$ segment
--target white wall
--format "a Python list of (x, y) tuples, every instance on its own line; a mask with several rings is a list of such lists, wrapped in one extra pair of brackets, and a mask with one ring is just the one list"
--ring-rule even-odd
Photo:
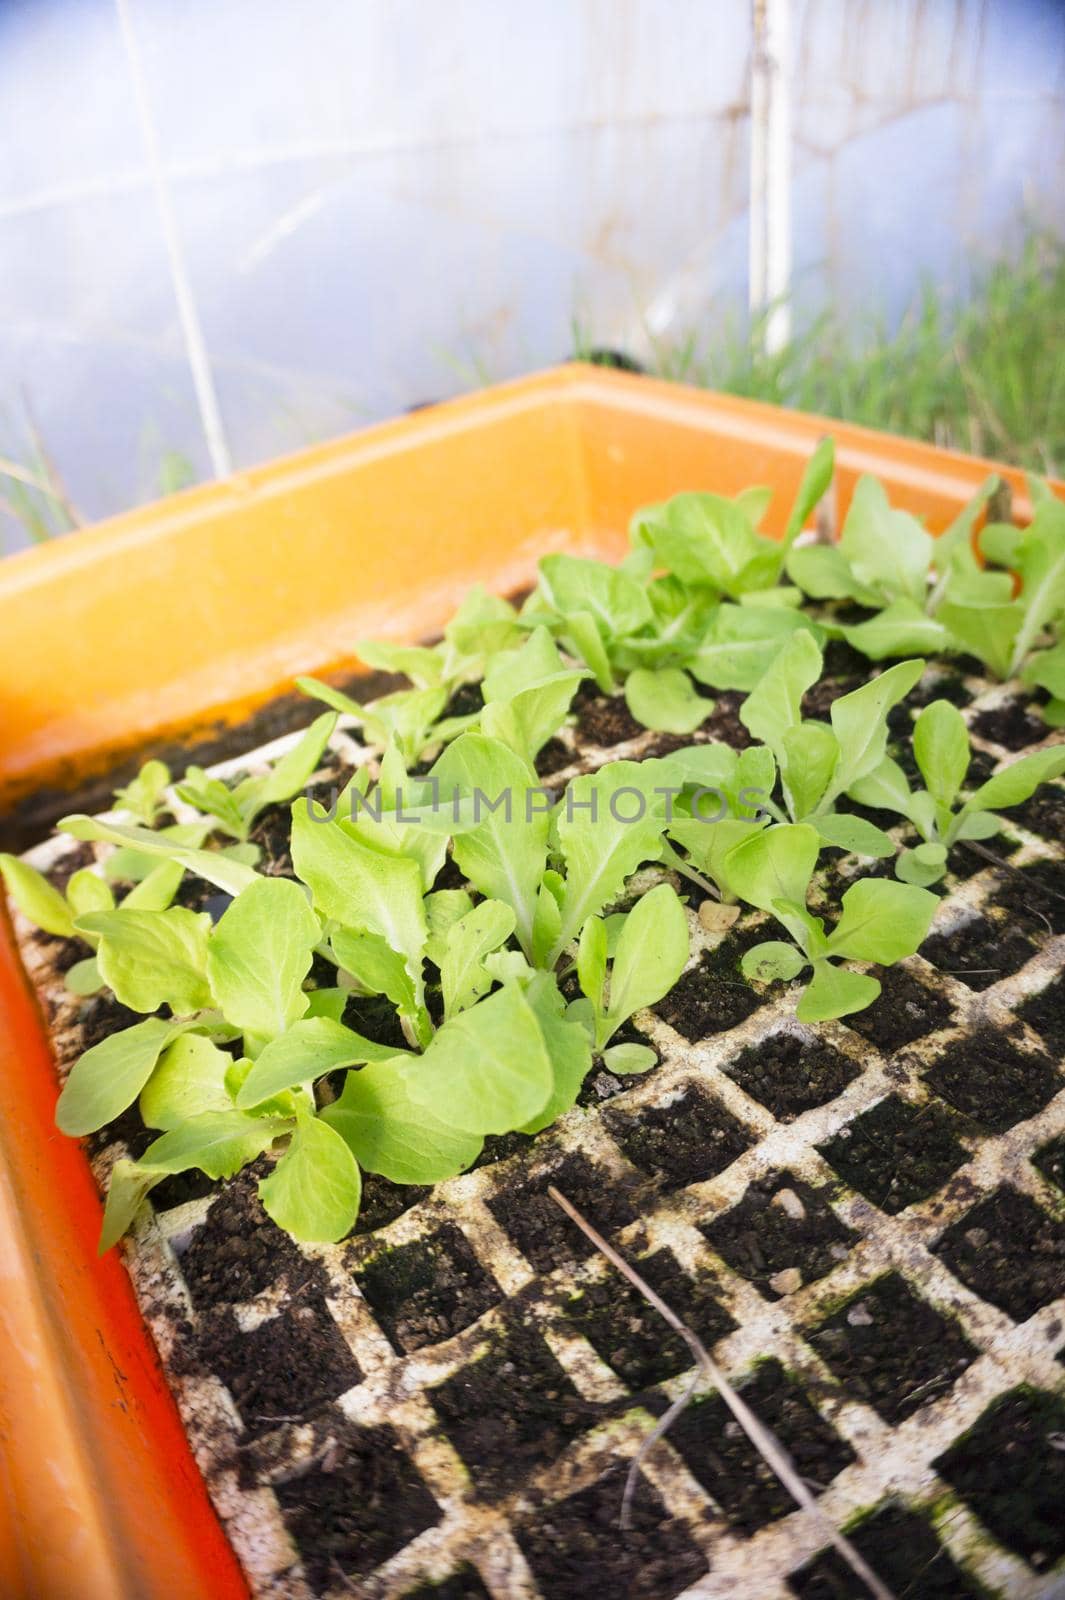
[[(574, 313), (603, 341), (637, 342), (648, 320), (661, 331), (719, 317), (746, 299), (749, 19), (748, 0), (284, 0), (128, 0), (232, 456), (240, 466), (478, 382), (546, 364), (569, 353)], [(176, 450), (209, 469), (113, 0), (0, 0), (0, 453), (25, 447), (24, 396), (81, 512), (94, 518), (154, 494), (161, 452)], [(795, 285), (799, 303), (900, 313), (925, 273), (955, 282), (973, 254), (996, 255), (1018, 237), (1020, 209), (1065, 227), (1065, 9), (1055, 0), (793, 0)]]

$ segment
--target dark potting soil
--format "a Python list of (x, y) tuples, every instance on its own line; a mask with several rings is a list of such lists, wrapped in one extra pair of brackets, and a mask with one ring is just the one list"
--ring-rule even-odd
[(359, 1259), (360, 1251), (351, 1252), (358, 1287), (395, 1350), (401, 1354), (444, 1341), (466, 1328), (503, 1298), (500, 1288), (481, 1265), (460, 1229), (447, 1223), (430, 1236)]
[(1018, 806), (1004, 810), (1003, 815), (1052, 844), (1058, 844), (1065, 839), (1065, 788), (1058, 784), (1040, 786), (1029, 800)]
[[(657, 1384), (690, 1369), (695, 1359), (687, 1343), (664, 1323), (660, 1313), (632, 1286), (614, 1275), (582, 1285), (577, 1293), (560, 1297), (563, 1313), (589, 1341), (603, 1361), (634, 1390)], [(694, 1280), (684, 1272), (670, 1251), (663, 1247), (648, 1256), (631, 1258), (636, 1270), (708, 1348), (737, 1327), (714, 1293), (714, 1281), (704, 1273)]]
[(1062, 1076), (1047, 1056), (1019, 1050), (1004, 1033), (988, 1025), (973, 1029), (938, 1053), (926, 1077), (927, 1084), (943, 1099), (997, 1134), (1037, 1113), (1063, 1086)]
[(1000, 706), (977, 713), (971, 724), (972, 732), (981, 738), (1015, 752), (1046, 739), (1051, 731), (1043, 718), (1034, 712), (1029, 701), (1023, 698), (1013, 697), (1003, 702)]
[(1065, 1401), (1061, 1397), (1022, 1386), (995, 1401), (972, 1428), (931, 1465), (954, 1488), (996, 1538), (1042, 1572), (1065, 1554), (1065, 1520), (1060, 1513), (1065, 1500), (1065, 1452), (1060, 1448), (1065, 1431)]
[(535, 1470), (554, 1460), (572, 1440), (598, 1420), (602, 1408), (581, 1397), (540, 1334), (521, 1319), (521, 1308), (512, 1308), (502, 1329), (492, 1334), (487, 1351), (461, 1368), (457, 1373), (427, 1392), (448, 1437), (465, 1464), (478, 1494), (493, 1501), (511, 1492)]
[(552, 1185), (606, 1237), (633, 1222), (640, 1208), (635, 1184), (631, 1190), (580, 1154), (567, 1155), (557, 1166), (508, 1187), (488, 1202), (492, 1215), (537, 1272), (546, 1274), (560, 1267), (569, 1267), (592, 1254), (595, 1247), (546, 1192)]
[(928, 671), (905, 698), (904, 704), (918, 710), (937, 700), (945, 700), (960, 709), (971, 703), (973, 696), (963, 677), (955, 673), (945, 672), (939, 673)]
[(383, 1227), (405, 1213), (431, 1192), (428, 1187), (396, 1184), (379, 1175), (363, 1172), (362, 1177), (362, 1192), (359, 1212), (354, 1229), (355, 1235), (369, 1234)]
[(647, 731), (633, 718), (622, 695), (607, 696), (598, 691), (593, 683), (583, 684), (572, 703), (577, 714), (576, 733), (579, 744), (605, 749), (635, 739)]
[(914, 1293), (900, 1275), (892, 1273), (863, 1288), (807, 1337), (837, 1378), (849, 1398), (869, 1403), (888, 1424), (896, 1425), (928, 1403), (941, 1397), (977, 1355), (955, 1324)]
[(1002, 874), (989, 902), (1005, 911), (1011, 927), (1022, 927), (1035, 941), (1051, 933), (1057, 935), (1065, 933), (1065, 861), (1039, 861)]
[(248, 1168), (230, 1183), (209, 1208), (203, 1225), (195, 1231), (181, 1259), (181, 1268), (197, 1309), (206, 1309), (216, 1305), (250, 1300), (282, 1279), (290, 1296), (312, 1290), (323, 1293), (326, 1281), (320, 1265), (301, 1254), (287, 1234), (270, 1221), (257, 1197), (255, 1169)]
[(781, 1121), (790, 1121), (806, 1111), (835, 1098), (860, 1072), (860, 1067), (816, 1036), (808, 1037), (783, 1032), (775, 1034), (744, 1050), (723, 1068), (744, 1090), (762, 1103)]
[(867, 681), (870, 674), (866, 673), (829, 676), (823, 677), (803, 695), (801, 705), (802, 718), (809, 720), (828, 721), (831, 707), (836, 700), (858, 688)]
[(1065, 1283), (1065, 1225), (1013, 1188), (1003, 1186), (968, 1212), (947, 1229), (933, 1248), (960, 1281), (1020, 1323), (1061, 1294)]
[(902, 1046), (950, 1025), (955, 1014), (948, 1000), (925, 986), (903, 966), (889, 968), (871, 967), (868, 972), (881, 983), (881, 995), (866, 1010), (842, 1019), (845, 1024), (889, 1056)]
[[(577, 1103), (585, 1107), (598, 1105), (630, 1090), (637, 1084), (645, 1082), (661, 1063), (658, 1057), (650, 1068), (639, 1074), (633, 1075), (611, 1073), (603, 1066), (594, 1067), (585, 1079), (578, 1094)], [(617, 1030), (610, 1042), (611, 1046), (626, 1043), (636, 1044), (654, 1049), (652, 1040), (628, 1021)]]
[(737, 1026), (745, 1021), (771, 997), (782, 990), (782, 984), (754, 987), (741, 973), (739, 963), (748, 949), (766, 938), (764, 928), (750, 928), (730, 933), (714, 950), (704, 952), (698, 964), (683, 975), (674, 988), (653, 1008), (664, 1021), (691, 1042), (699, 1041)]
[(773, 1301), (783, 1297), (769, 1280), (787, 1269), (797, 1269), (804, 1285), (823, 1277), (844, 1259), (857, 1236), (837, 1219), (820, 1192), (785, 1172), (751, 1183), (739, 1203), (699, 1227), (716, 1253), (741, 1276), (753, 1282), (764, 1297)]
[(573, 752), (565, 742), (557, 738), (551, 738), (543, 747), (536, 759), (536, 771), (540, 777), (547, 777), (569, 766), (575, 758)]
[(933, 1194), (970, 1156), (956, 1135), (964, 1128), (960, 1120), (933, 1103), (918, 1107), (892, 1094), (842, 1128), (833, 1139), (816, 1148), (844, 1180), (891, 1216)]
[[(673, 1423), (668, 1434), (669, 1444), (680, 1454), (690, 1472), (719, 1505), (730, 1525), (747, 1534), (795, 1509), (795, 1502), (744, 1433), (719, 1395), (715, 1394), (690, 1404)], [(760, 1420), (778, 1437), (804, 1481), (818, 1494), (856, 1457), (848, 1444), (823, 1420), (800, 1387), (775, 1359), (760, 1362), (753, 1377), (741, 1385), (741, 1393)]]
[(629, 1160), (640, 1169), (669, 1189), (708, 1180), (720, 1173), (754, 1142), (734, 1116), (702, 1089), (693, 1087), (662, 1105), (629, 1114), (619, 1109), (605, 1113), (606, 1126)]
[(1035, 942), (1020, 928), (1012, 924), (998, 925), (980, 915), (966, 920), (951, 932), (932, 934), (922, 945), (919, 953), (941, 972), (955, 977), (972, 990), (981, 992), (1016, 972), (1029, 961), (1036, 949)]
[[(920, 1516), (890, 1502), (854, 1527), (846, 1529), (847, 1537), (874, 1572), (879, 1575), (898, 1600), (985, 1600), (985, 1590), (973, 1587), (938, 1540), (930, 1525)], [(789, 1577), (789, 1586), (800, 1600), (866, 1600), (872, 1593), (834, 1549), (828, 1549)]]
[(626, 1469), (619, 1464), (588, 1488), (552, 1505), (537, 1505), (534, 1513), (516, 1527), (516, 1536), (544, 1600), (632, 1600), (670, 1600), (706, 1572), (707, 1562), (680, 1524), (670, 1519), (656, 1492), (640, 1474), (632, 1505), (632, 1528), (622, 1532), (618, 1522)]
[(336, 1586), (339, 1579), (363, 1576), (441, 1519), (441, 1512), (391, 1427), (358, 1428), (337, 1412), (330, 1415), (320, 1463), (316, 1468), (273, 1486), (313, 1588), (319, 1591)]
[(437, 1581), (429, 1580), (403, 1592), (399, 1600), (492, 1600), (475, 1567), (465, 1563), (447, 1576)]
[(1060, 975), (1047, 987), (1026, 999), (1018, 1009), (1018, 1016), (1041, 1035), (1056, 1059), (1065, 1060), (1065, 976)]
[(253, 1436), (289, 1422), (301, 1422), (357, 1384), (363, 1376), (347, 1344), (320, 1296), (309, 1292), (276, 1317), (269, 1318), (247, 1333), (241, 1330), (229, 1306), (207, 1314), (200, 1342), (205, 1370), (219, 1375), (231, 1394), (249, 1434)]

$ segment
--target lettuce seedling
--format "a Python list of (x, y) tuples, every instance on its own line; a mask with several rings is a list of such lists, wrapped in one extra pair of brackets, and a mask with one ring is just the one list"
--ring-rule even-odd
[(971, 757), (969, 734), (959, 710), (943, 699), (925, 706), (914, 725), (913, 752), (926, 787), (913, 792), (898, 763), (886, 757), (872, 772), (849, 786), (848, 794), (861, 804), (895, 812), (913, 825), (923, 842), (915, 848), (901, 851), (896, 864), (897, 875), (907, 883), (932, 884), (944, 876), (950, 849), (959, 841), (986, 839), (998, 833), (1003, 825), (994, 809), (1020, 804), (1042, 783), (1065, 773), (1065, 746), (1037, 751), (1003, 767), (959, 804)]
[(797, 546), (789, 551), (786, 563), (788, 576), (806, 594), (815, 599), (850, 600), (879, 613), (867, 621), (838, 629), (847, 642), (873, 659), (950, 649), (953, 641), (940, 609), (944, 594), (944, 581), (932, 586), (933, 568), (944, 575), (954, 559), (971, 561), (970, 544), (975, 520), (1000, 481), (991, 475), (937, 541), (911, 514), (891, 508), (883, 485), (867, 474), (858, 480), (838, 543)]
[(153, 827), (159, 815), (167, 810), (166, 790), (170, 784), (171, 776), (168, 766), (160, 760), (151, 760), (143, 765), (135, 777), (129, 784), (114, 791), (115, 806), (117, 810), (128, 812), (135, 822), (146, 827)]
[(482, 684), (484, 708), (479, 717), (479, 726), (484, 735), (503, 741), (532, 767), (543, 746), (562, 726), (579, 683), (586, 675), (582, 668), (567, 667), (546, 627), (536, 627), (520, 649), (497, 654), (488, 664)]
[(683, 907), (671, 885), (661, 884), (641, 896), (632, 911), (623, 917), (612, 941), (606, 923), (598, 916), (589, 916), (581, 931), (577, 961), (578, 977), (585, 1000), (572, 1002), (566, 1015), (587, 1024), (594, 1048), (610, 1071), (623, 1074), (648, 1070), (657, 1058), (653, 1048), (636, 1044), (608, 1045), (613, 1035), (636, 1011), (655, 1004), (675, 985), (686, 965), (690, 949), (688, 925)]
[(217, 829), (242, 843), (247, 840), (258, 816), (266, 807), (290, 800), (304, 788), (318, 766), (337, 721), (336, 713), (327, 713), (315, 719), (295, 746), (283, 756), (266, 775), (247, 777), (233, 786), (195, 766), (190, 767), (175, 789), (179, 798), (197, 810), (213, 818)]
[(878, 979), (835, 965), (839, 959), (891, 964), (915, 952), (926, 936), (938, 902), (927, 890), (912, 885), (873, 879), (860, 880), (842, 894), (839, 917), (831, 931), (805, 907), (808, 889), (820, 849), (819, 833), (807, 824), (787, 824), (750, 834), (725, 851), (718, 869), (736, 897), (774, 916), (786, 928), (794, 943), (770, 939), (751, 948), (740, 963), (747, 978), (793, 980), (809, 965), (814, 973), (798, 1002), (795, 1016), (804, 1023), (825, 1020), (861, 1011), (881, 993)]
[(802, 719), (801, 698), (821, 676), (822, 654), (809, 634), (797, 633), (784, 645), (770, 669), (739, 711), (745, 726), (772, 751), (779, 769), (786, 812), (793, 822), (810, 822), (823, 843), (875, 857), (894, 854), (895, 845), (885, 833), (862, 819), (838, 814), (832, 809), (837, 799), (878, 767), (885, 755), (888, 735), (888, 714), (919, 681), (925, 664), (922, 660), (898, 663), (854, 691), (835, 700), (830, 709), (831, 725)]

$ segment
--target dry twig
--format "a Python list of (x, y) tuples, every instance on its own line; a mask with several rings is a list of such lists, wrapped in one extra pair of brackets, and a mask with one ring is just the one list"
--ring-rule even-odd
[[(814, 1520), (820, 1534), (835, 1547), (847, 1564), (866, 1585), (875, 1600), (896, 1600), (892, 1593), (868, 1565), (854, 1546), (823, 1512), (776, 1437), (762, 1423), (713, 1360), (697, 1335), (688, 1328), (649, 1284), (633, 1268), (553, 1185), (547, 1192), (593, 1244), (638, 1291), (688, 1345), (708, 1382), (714, 1386), (759, 1454), (803, 1510)], [(694, 1393), (694, 1385), (667, 1412), (632, 1464), (623, 1500), (623, 1519), (627, 1514), (639, 1463)]]

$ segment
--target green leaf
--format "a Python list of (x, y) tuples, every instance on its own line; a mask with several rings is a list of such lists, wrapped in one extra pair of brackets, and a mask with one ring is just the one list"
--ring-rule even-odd
[(804, 955), (795, 945), (775, 940), (768, 940), (753, 946), (744, 953), (740, 964), (742, 973), (749, 979), (767, 983), (779, 980), (789, 981), (796, 977), (807, 963)]
[(208, 935), (211, 927), (209, 916), (176, 906), (161, 912), (122, 909), (91, 913), (77, 920), (77, 928), (100, 938), (96, 956), (99, 972), (120, 1002), (135, 1011), (150, 1013), (166, 1003), (177, 1016), (187, 1016), (213, 1004), (212, 993), (207, 974)]
[(483, 682), (484, 712), (481, 717), (481, 728), (486, 735), (501, 739), (531, 763), (563, 723), (575, 692), (584, 674), (565, 665), (547, 629), (538, 626), (521, 649), (497, 656), (489, 664)]
[(77, 936), (67, 901), (40, 872), (14, 855), (2, 853), (0, 857), (0, 868), (7, 891), (17, 908), (27, 919), (44, 932), (60, 938), (73, 938)]
[(73, 1136), (81, 1136), (95, 1131), (114, 1120), (136, 1100), (155, 1068), (162, 1051), (188, 1025), (152, 1017), (105, 1038), (82, 1054), (74, 1066), (59, 1097), (56, 1110), (56, 1123), (61, 1132)]
[(921, 677), (926, 663), (920, 659), (896, 664), (856, 690), (835, 700), (829, 710), (832, 726), (840, 747), (840, 760), (822, 805), (877, 769), (884, 757), (888, 733), (887, 717), (891, 709), (908, 694)]
[(781, 774), (789, 810), (794, 820), (802, 820), (814, 811), (825, 792), (841, 759), (840, 746), (834, 733), (825, 724), (810, 721), (786, 729), (780, 744)]
[(675, 985), (685, 967), (690, 951), (689, 929), (683, 905), (670, 885), (661, 884), (641, 896), (624, 922), (612, 966), (607, 1020), (612, 1033), (635, 1012), (656, 1003)]
[(825, 960), (814, 962), (814, 976), (801, 997), (796, 1009), (796, 1018), (801, 1022), (814, 1022), (833, 1019), (863, 1010), (875, 1001), (882, 990), (879, 981), (867, 975), (853, 972)]
[(627, 877), (643, 863), (659, 859), (665, 815), (665, 796), (658, 791), (671, 784), (672, 774), (666, 762), (652, 758), (641, 762), (623, 761), (608, 763), (595, 774), (578, 776), (569, 786), (557, 820), (559, 846), (566, 868), (560, 931), (553, 954), (553, 960), (579, 932), (588, 916), (598, 913), (620, 891)]
[(813, 637), (803, 629), (793, 633), (776, 653), (773, 661), (758, 685), (743, 703), (739, 713), (740, 719), (756, 739), (778, 752), (782, 749), (785, 732), (801, 723), (801, 698), (821, 674), (822, 654)]
[(965, 809), (1002, 809), (1018, 804), (1029, 798), (1039, 785), (1065, 773), (1065, 744), (1031, 753), (1000, 769), (975, 791), (968, 801)]
[(913, 733), (914, 756), (927, 788), (937, 803), (948, 809), (952, 808), (968, 771), (971, 751), (968, 732), (963, 718), (955, 706), (945, 700), (937, 700), (925, 707), (916, 720)]
[(227, 1021), (246, 1033), (268, 1039), (283, 1032), (306, 1011), (307, 997), (301, 986), (310, 969), (314, 949), (320, 938), (319, 924), (300, 885), (281, 878), (263, 878), (246, 889), (230, 904), (210, 936), (206, 967), (215, 999)]
[(841, 901), (841, 915), (827, 942), (826, 953), (889, 965), (914, 953), (925, 938), (939, 903), (937, 897), (918, 887), (882, 879), (861, 879), (845, 892)]
[(694, 649), (685, 661), (686, 667), (699, 682), (715, 688), (748, 691), (755, 689), (777, 656), (782, 641), (798, 631), (807, 632), (816, 643), (824, 633), (807, 615), (777, 606), (722, 604), (717, 608)]
[(591, 1002), (596, 1011), (602, 1010), (608, 958), (608, 941), (606, 925), (599, 916), (590, 916), (582, 928), (578, 945), (577, 965), (578, 977), (582, 992)]
[(342, 1137), (361, 1167), (400, 1184), (436, 1184), (468, 1168), (478, 1158), (484, 1141), (481, 1136), (457, 1130), (409, 1095), (410, 1058), (400, 1056), (348, 1073), (340, 1098), (321, 1112), (321, 1119)]
[(224, 1084), (233, 1058), (201, 1034), (185, 1033), (176, 1038), (164, 1051), (155, 1070), (140, 1094), (139, 1108), (146, 1127), (168, 1130), (203, 1112), (233, 1110), (233, 1102)]
[[(537, 802), (543, 797), (535, 790), (536, 778), (529, 765), (502, 742), (467, 732), (440, 756), (431, 774), (440, 781), (442, 795), (456, 790), (472, 796), (486, 796), (482, 822), (453, 842), (454, 857), (461, 871), (485, 897), (505, 902), (514, 912), (518, 937), (526, 954), (531, 956), (533, 919), (537, 890), (546, 864), (549, 817)], [(502, 800), (504, 804), (492, 810), (487, 809)]]
[[(774, 913), (776, 903), (782, 901), (805, 905), (808, 885), (821, 847), (816, 830), (807, 824), (790, 824), (754, 832), (726, 851), (719, 870), (731, 893), (758, 909)], [(785, 925), (795, 932), (789, 920)]]
[(332, 951), (342, 969), (351, 975), (367, 993), (385, 995), (403, 1016), (414, 1017), (421, 1009), (421, 986), (412, 979), (406, 960), (387, 943), (379, 934), (336, 929), (330, 940)]
[(641, 530), (652, 544), (657, 560), (687, 584), (709, 584), (730, 596), (742, 592), (744, 572), (771, 546), (754, 533), (742, 507), (720, 496), (708, 493), (687, 492), (673, 496), (642, 523)]
[(148, 760), (129, 784), (114, 791), (115, 808), (129, 812), (138, 823), (151, 827), (159, 811), (165, 807), (165, 791), (170, 782), (170, 770), (161, 760)]
[(336, 822), (327, 821), (302, 798), (293, 803), (292, 854), (296, 875), (311, 889), (316, 907), (325, 916), (346, 928), (378, 934), (404, 960), (416, 988), (420, 988), (422, 959), (427, 933), (420, 868), (415, 860), (378, 851), (347, 834)]
[(1008, 677), (1014, 646), (1023, 616), (1023, 609), (1017, 602), (994, 600), (979, 604), (953, 598), (950, 590), (937, 613), (938, 619), (947, 627), (957, 648), (974, 655), (986, 664), (997, 677)]
[(307, 1087), (330, 1072), (360, 1063), (402, 1058), (402, 1053), (363, 1037), (355, 1031), (328, 1017), (315, 1017), (295, 1021), (287, 1032), (269, 1042), (258, 1055), (235, 1097), (238, 1109), (250, 1109), (289, 1089)]
[(256, 810), (291, 799), (304, 789), (321, 762), (322, 755), (336, 726), (337, 713), (324, 713), (313, 721), (296, 744), (276, 763), (267, 777), (263, 780)]
[(888, 600), (906, 597), (918, 604), (924, 603), (934, 544), (932, 536), (908, 513), (892, 509), (882, 484), (870, 475), (864, 475), (857, 481), (841, 535), (839, 547), (858, 582)]
[(105, 879), (89, 868), (83, 868), (73, 873), (67, 884), (66, 899), (75, 919), (96, 912), (113, 910), (115, 905), (114, 896), (110, 886)]
[(483, 902), (452, 926), (447, 937), (447, 948), (441, 968), (445, 1018), (450, 1018), (471, 1005), (489, 991), (493, 980), (484, 967), (484, 958), (504, 944), (514, 930), (515, 918), (513, 910), (503, 902), (489, 899)]
[(593, 674), (600, 690), (606, 694), (614, 694), (616, 687), (610, 663), (610, 657), (595, 618), (590, 611), (574, 611), (565, 618), (565, 637), (576, 655), (584, 661)]
[(221, 829), (239, 841), (246, 838), (249, 824), (235, 793), (226, 783), (195, 765), (189, 767), (183, 779), (175, 785), (175, 792), (180, 799), (200, 812), (213, 818)]
[(355, 1222), (361, 1198), (361, 1179), (356, 1159), (340, 1134), (323, 1119), (307, 1115), (299, 1116), (290, 1144), (271, 1175), (259, 1183), (259, 1196), (268, 1215), (279, 1226), (300, 1242), (336, 1242), (349, 1233)]
[(827, 493), (833, 477), (835, 464), (834, 441), (830, 436), (819, 441), (806, 466), (786, 526), (783, 543), (785, 552), (790, 548), (823, 497)]
[(955, 821), (954, 838), (964, 840), (980, 840), (992, 837), (1002, 830), (1002, 819), (993, 813), (977, 810), (969, 811), (963, 810)]
[(1052, 648), (1032, 654), (1021, 673), (1021, 682), (1030, 687), (1042, 687), (1054, 698), (1065, 699), (1065, 640)]
[(877, 605), (880, 597), (873, 591), (858, 581), (845, 554), (838, 545), (825, 545), (820, 543), (793, 547), (787, 555), (785, 566), (789, 578), (809, 596), (816, 599), (853, 599), (863, 605)]
[(607, 1070), (619, 1076), (645, 1073), (652, 1068), (658, 1061), (657, 1053), (652, 1047), (634, 1042), (613, 1045), (602, 1052), (603, 1063)]
[(832, 813), (812, 820), (823, 843), (860, 855), (876, 858), (888, 857), (895, 854), (896, 846), (890, 835), (864, 819), (844, 814)]
[(939, 843), (925, 843), (915, 848), (902, 851), (896, 861), (896, 876), (905, 883), (923, 887), (939, 881), (945, 876), (947, 852), (946, 846)]
[(1041, 503), (1025, 533), (1018, 553), (1017, 564), (1021, 579), (1020, 601), (1024, 616), (1018, 631), (1009, 668), (1009, 676), (1018, 673), (1028, 652), (1037, 642), (1040, 634), (1049, 623), (1065, 615), (1065, 503), (1052, 499)]
[(588, 1030), (570, 1017), (553, 973), (538, 973), (529, 984), (525, 997), (535, 1014), (551, 1063), (553, 1086), (547, 1102), (532, 1119), (522, 1125), (520, 1131), (531, 1135), (552, 1124), (575, 1104), (583, 1082), (592, 1064), (592, 1048)]
[(144, 1168), (142, 1164), (123, 1157), (118, 1159), (113, 1166), (109, 1182), (100, 1239), (97, 1253), (102, 1255), (116, 1244), (129, 1229), (149, 1192), (167, 1174)]
[(439, 686), (443, 678), (444, 656), (440, 646), (405, 646), (387, 641), (362, 639), (355, 642), (355, 653), (366, 666), (377, 670), (406, 675), (417, 688), (430, 688)]
[(912, 599), (900, 598), (887, 606), (875, 616), (859, 624), (842, 627), (840, 631), (848, 644), (873, 660), (910, 655), (916, 652), (924, 654), (941, 653), (950, 648), (951, 636), (943, 621), (927, 615), (922, 606)]
[(80, 997), (88, 997), (98, 992), (105, 985), (94, 956), (73, 964), (64, 975), (64, 984), (68, 991)]
[(878, 809), (893, 811), (908, 819), (913, 821), (916, 797), (912, 792), (902, 768), (891, 757), (885, 757), (868, 775), (848, 785), (847, 794), (860, 804)]
[(527, 1124), (545, 1105), (555, 1086), (552, 1065), (537, 1018), (519, 987), (510, 984), (448, 1022), (436, 1033), (423, 1059), (421, 1071), (409, 1077), (411, 1097), (453, 1127), (474, 1134), (503, 1133)]
[(149, 863), (150, 870), (134, 886), (122, 901), (122, 910), (147, 910), (162, 911), (169, 908), (184, 876), (185, 868), (180, 862), (164, 861), (153, 866)]
[(662, 668), (657, 670), (637, 669), (629, 674), (625, 683), (625, 700), (631, 715), (646, 728), (680, 734), (688, 733), (699, 727), (713, 709), (712, 703), (696, 692), (687, 673), (679, 668)]
[(65, 817), (58, 825), (59, 830), (81, 840), (107, 842), (121, 846), (131, 846), (138, 854), (179, 862), (188, 870), (227, 893), (236, 895), (258, 879), (258, 874), (250, 867), (220, 852), (203, 850), (183, 845), (173, 838), (144, 828), (111, 824), (82, 814)]

